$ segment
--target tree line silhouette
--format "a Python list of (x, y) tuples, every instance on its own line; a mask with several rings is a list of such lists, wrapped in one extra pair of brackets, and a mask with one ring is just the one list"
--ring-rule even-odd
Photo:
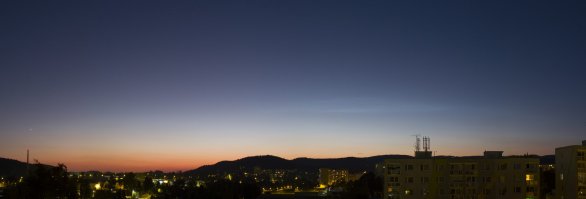
[[(142, 182), (137, 179), (135, 173), (126, 173), (122, 179), (116, 179), (112, 176), (102, 183), (100, 189), (93, 188), (92, 184), (97, 182), (85, 176), (79, 177), (69, 173), (65, 164), (59, 164), (54, 167), (41, 164), (37, 162), (27, 176), (19, 179), (14, 179), (5, 190), (5, 197), (19, 199), (35, 199), (56, 198), (79, 199), (91, 198), (104, 199), (132, 198), (136, 198), (141, 194), (147, 194), (154, 199), (188, 198), (197, 199), (256, 199), (262, 194), (261, 188), (258, 183), (251, 179), (233, 180), (223, 179), (206, 182), (205, 186), (198, 186), (196, 181), (183, 178), (176, 178), (173, 183), (165, 184), (154, 183), (150, 176), (146, 176)], [(325, 198), (352, 199), (380, 198), (382, 193), (382, 179), (371, 173), (366, 173), (359, 180), (348, 182), (343, 182), (333, 185), (343, 190), (331, 194)]]
[(261, 193), (261, 188), (253, 181), (237, 181), (221, 180), (209, 183), (205, 186), (196, 186), (195, 181), (190, 181), (180, 178), (169, 184), (163, 185), (158, 185), (154, 183), (152, 178), (147, 176), (142, 183), (136, 179), (135, 173), (128, 173), (120, 180), (111, 177), (104, 183), (102, 189), (92, 189), (91, 180), (86, 177), (74, 177), (67, 171), (67, 167), (63, 164), (59, 164), (55, 167), (43, 165), (36, 163), (34, 168), (26, 177), (12, 179), (4, 191), (7, 198), (24, 199), (35, 199), (56, 198), (79, 199), (91, 198), (108, 199), (127, 198), (127, 196), (136, 197), (133, 193), (149, 194), (154, 199), (180, 198), (209, 199), (253, 199), (258, 197)]

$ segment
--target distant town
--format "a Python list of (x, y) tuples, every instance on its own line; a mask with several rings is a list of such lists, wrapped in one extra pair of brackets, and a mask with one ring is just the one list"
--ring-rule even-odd
[(29, 164), (3, 158), (1, 163), (0, 198), (193, 198), (298, 199), (355, 198), (372, 199), (416, 199), (439, 198), (568, 199), (586, 199), (586, 141), (582, 141), (581, 145), (561, 146), (555, 149), (555, 155), (545, 156), (529, 155), (503, 156), (503, 151), (486, 151), (478, 156), (457, 157), (451, 156), (434, 156), (430, 150), (430, 137), (416, 137), (414, 156), (399, 155), (376, 156), (365, 158), (316, 159), (302, 158), (288, 160), (269, 155), (249, 157), (233, 161), (225, 161), (188, 171), (167, 173), (160, 171), (137, 173), (128, 172), (122, 173), (92, 171), (82, 172), (68, 172), (66, 165), (44, 165), (40, 163)]

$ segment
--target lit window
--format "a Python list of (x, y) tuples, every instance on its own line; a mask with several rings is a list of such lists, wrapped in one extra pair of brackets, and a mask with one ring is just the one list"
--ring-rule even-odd
[(534, 175), (532, 174), (526, 174), (526, 181), (533, 181), (534, 179)]

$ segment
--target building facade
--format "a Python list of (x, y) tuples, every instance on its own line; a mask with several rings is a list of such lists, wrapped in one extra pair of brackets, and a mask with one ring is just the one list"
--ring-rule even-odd
[(586, 199), (586, 141), (582, 141), (582, 145), (578, 145), (556, 148), (555, 154), (556, 158), (556, 162), (555, 166), (556, 172), (556, 189), (555, 187), (556, 198), (561, 199)]
[(539, 197), (539, 158), (532, 156), (518, 156), (502, 157), (502, 151), (486, 151), (483, 156), (465, 157), (433, 157), (429, 151), (417, 151), (414, 158), (394, 159), (387, 159), (382, 165), (382, 171), (378, 171), (384, 176), (384, 199), (391, 199), (445, 199), (466, 199), (470, 198), (479, 199), (523, 199)]
[(347, 182), (349, 177), (349, 173), (348, 170), (340, 169), (339, 169), (320, 168), (319, 171), (319, 175), (318, 180), (320, 184), (320, 186), (330, 186), (334, 184), (334, 183)]

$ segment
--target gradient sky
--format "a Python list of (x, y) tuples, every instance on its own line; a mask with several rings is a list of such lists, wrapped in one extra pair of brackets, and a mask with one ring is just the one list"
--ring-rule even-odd
[(144, 171), (153, 169), (184, 170), (207, 164), (254, 155), (271, 154), (287, 158), (365, 156), (385, 154), (412, 154), (414, 134), (430, 135), (433, 150), (439, 155), (479, 155), (485, 150), (504, 150), (506, 154), (553, 154), (555, 147), (578, 144), (586, 134), (586, 3), (582, 1), (351, 1), (303, 0), (229, 1), (17, 1), (0, 1), (0, 156), (25, 161), (27, 148), (31, 149), (31, 157), (48, 164), (63, 162), (72, 170)]

